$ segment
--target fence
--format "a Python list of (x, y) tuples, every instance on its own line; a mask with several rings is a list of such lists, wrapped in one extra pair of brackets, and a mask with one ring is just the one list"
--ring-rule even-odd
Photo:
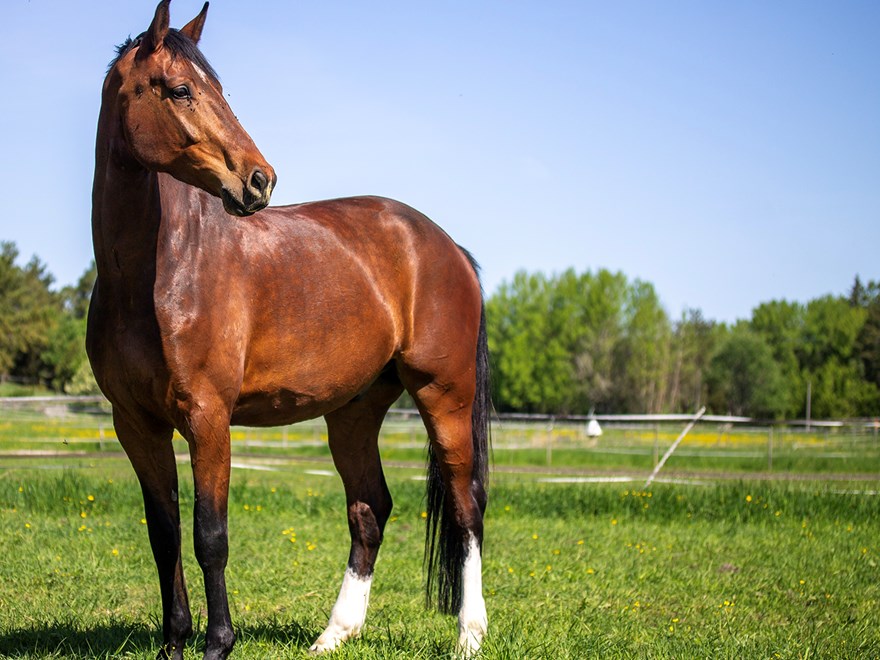
[[(664, 468), (665, 472), (723, 471), (737, 474), (786, 473), (876, 474), (880, 479), (880, 425), (876, 420), (794, 421), (769, 423), (740, 417), (704, 416), (683, 440)], [(493, 425), (493, 464), (500, 469), (540, 469), (582, 472), (634, 471), (649, 474), (693, 415), (609, 415), (560, 417), (525, 415), (499, 415)], [(120, 452), (106, 402), (100, 397), (37, 397), (0, 399), (0, 454), (7, 456), (41, 456)], [(263, 429), (232, 427), (233, 453), (329, 458), (324, 421), (320, 419), (289, 426)], [(426, 434), (415, 410), (391, 410), (380, 436), (384, 460), (423, 463)], [(180, 452), (187, 451), (181, 440)], [(602, 434), (595, 434), (598, 423)]]

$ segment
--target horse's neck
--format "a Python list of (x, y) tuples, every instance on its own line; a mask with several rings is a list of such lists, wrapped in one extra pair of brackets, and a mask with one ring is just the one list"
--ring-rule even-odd
[[(190, 187), (174, 180), (169, 176), (146, 170), (133, 157), (125, 144), (117, 117), (113, 111), (104, 106), (100, 116), (96, 148), (96, 162), (92, 206), (92, 229), (97, 271), (102, 298), (115, 298), (114, 306), (122, 305), (143, 309), (143, 302), (152, 298), (156, 275), (158, 252), (167, 241), (160, 240), (161, 233), (188, 234), (190, 229), (200, 219), (182, 211), (192, 194)], [(185, 237), (177, 235), (176, 241)]]
[(102, 154), (99, 146), (97, 157), (93, 194), (92, 227), (96, 264), (102, 295), (112, 294), (124, 298), (138, 297), (148, 292), (155, 269), (156, 247), (161, 214), (156, 175), (132, 164), (122, 165), (109, 148)]

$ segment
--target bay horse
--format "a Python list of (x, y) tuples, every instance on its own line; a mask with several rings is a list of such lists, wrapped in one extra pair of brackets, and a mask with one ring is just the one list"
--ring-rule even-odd
[(392, 505), (378, 450), (379, 428), (389, 407), (406, 390), (414, 399), (428, 432), (426, 560), (428, 598), (458, 617), (457, 652), (468, 657), (478, 650), (488, 627), (481, 583), (481, 555), (486, 494), (489, 410), (487, 345), (482, 295), (475, 262), (436, 225), (416, 210), (387, 198), (361, 197), (268, 208), (277, 176), (226, 104), (217, 75), (197, 47), (209, 5), (179, 31), (169, 28), (169, 0), (162, 0), (147, 31), (120, 46), (105, 78), (97, 130), (92, 225), (97, 275), (88, 318), (87, 351), (99, 386), (112, 404), (114, 427), (142, 488), (150, 542), (158, 571), (163, 612), (161, 657), (180, 660), (193, 628), (182, 567), (178, 480), (171, 435), (176, 428), (188, 443), (194, 480), (194, 550), (204, 577), (208, 614), (204, 659), (227, 658), (234, 644), (224, 575), (228, 557), (227, 507), (230, 478), (230, 425), (271, 426), (325, 416), (332, 458), (344, 484), (351, 545), (339, 595), (312, 652), (330, 651), (360, 632), (364, 624), (374, 565)]

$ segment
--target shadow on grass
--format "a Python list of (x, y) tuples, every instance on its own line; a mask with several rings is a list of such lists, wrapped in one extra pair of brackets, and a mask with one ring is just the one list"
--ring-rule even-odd
[[(91, 627), (84, 627), (74, 622), (58, 622), (54, 623), (44, 623), (3, 632), (0, 636), (0, 658), (112, 658), (124, 654), (146, 655), (153, 658), (158, 652), (161, 642), (161, 633), (154, 626), (113, 623)], [(302, 627), (296, 622), (275, 623), (236, 629), (237, 645), (252, 643), (275, 645), (306, 649), (319, 634), (320, 630)], [(187, 645), (200, 651), (204, 650), (204, 634), (201, 630), (189, 640)]]

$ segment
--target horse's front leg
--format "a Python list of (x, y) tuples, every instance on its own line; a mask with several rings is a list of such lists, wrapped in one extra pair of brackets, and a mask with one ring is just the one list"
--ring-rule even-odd
[(124, 415), (114, 408), (114, 426), (119, 440), (131, 462), (141, 486), (150, 542), (159, 575), (163, 615), (163, 646), (157, 657), (163, 660), (182, 660), (185, 643), (192, 633), (191, 618), (181, 559), (181, 541), (178, 499), (178, 480), (172, 444), (172, 429), (144, 416), (133, 417)]
[(194, 480), (194, 548), (197, 560), (203, 572), (208, 612), (204, 660), (220, 660), (229, 656), (235, 641), (235, 635), (232, 627), (225, 581), (225, 569), (228, 557), (228, 537), (227, 516), (230, 467), (230, 449), (229, 416), (222, 411), (209, 416), (208, 408), (201, 408), (199, 413), (190, 417), (187, 438), (189, 442)]

